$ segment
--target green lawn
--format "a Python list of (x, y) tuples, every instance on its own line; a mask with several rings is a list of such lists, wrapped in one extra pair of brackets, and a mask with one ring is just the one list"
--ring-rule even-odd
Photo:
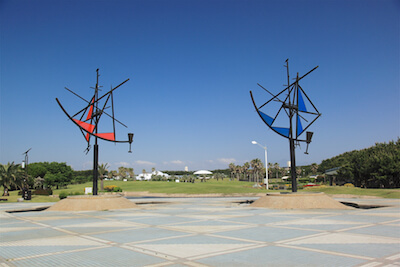
[[(229, 181), (229, 179), (224, 179), (224, 181), (211, 180), (206, 182), (202, 182), (196, 181), (196, 183), (182, 183), (154, 181), (104, 181), (104, 186), (111, 185), (115, 185), (119, 187), (124, 191), (134, 192), (147, 191), (150, 193), (183, 194), (207, 194), (220, 193), (224, 194), (243, 193), (261, 193), (267, 191), (264, 189), (253, 188), (254, 183), (245, 182)], [(66, 189), (53, 190), (53, 194), (58, 194), (62, 191), (73, 192), (83, 192), (85, 187), (92, 187), (92, 183), (85, 183), (87, 184), (75, 185), (71, 185)], [(98, 187), (100, 188), (100, 181)]]
[[(266, 193), (266, 189), (253, 188), (254, 182), (247, 182), (229, 181), (229, 179), (225, 179), (222, 181), (211, 180), (206, 182), (186, 183), (165, 182), (147, 181), (104, 181), (104, 186), (111, 185), (119, 186), (123, 191), (132, 192), (147, 191), (151, 193), (182, 194), (226, 194), (226, 195), (238, 193)], [(362, 195), (375, 196), (383, 198), (400, 198), (400, 189), (364, 189), (352, 187), (325, 186), (303, 189), (299, 188), (299, 192), (324, 192), (328, 194), (339, 194)], [(53, 190), (53, 194), (57, 195), (61, 192), (75, 193), (78, 192), (84, 195), (84, 187), (92, 187), (92, 182), (87, 182), (89, 183), (74, 185), (69, 185), (68, 188), (63, 189)], [(52, 202), (60, 200), (56, 197), (38, 196), (33, 195), (31, 202)], [(11, 191), (9, 197), (0, 197), (0, 198), (9, 200), (6, 202), (16, 202), (21, 196), (17, 196), (17, 191)], [(270, 190), (268, 192), (281, 192), (277, 190)], [(2, 201), (1, 203), (7, 203)]]
[(323, 192), (327, 194), (342, 194), (359, 195), (374, 196), (382, 198), (395, 198), (399, 199), (400, 197), (400, 189), (366, 189), (354, 187), (332, 186), (325, 186), (323, 187), (317, 187), (304, 189), (303, 192)]
[[(32, 195), (32, 200), (30, 201), (24, 201), (27, 202), (55, 202), (59, 201), (59, 198), (57, 197), (46, 196), (36, 195)], [(9, 191), (10, 196), (2, 196), (1, 197), (2, 193), (0, 194), (0, 198), (3, 199), (7, 199), (7, 201), (0, 201), (0, 203), (15, 202), (17, 202), (17, 199), (23, 197), (19, 195), (17, 190), (14, 191)], [(3, 193), (3, 189), (1, 187), (1, 193), (2, 191)]]

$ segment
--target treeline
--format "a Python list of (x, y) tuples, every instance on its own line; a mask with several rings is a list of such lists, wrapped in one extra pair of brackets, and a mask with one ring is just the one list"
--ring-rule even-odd
[(349, 183), (353, 183), (356, 187), (373, 188), (400, 188), (400, 137), (396, 142), (392, 141), (388, 143), (376, 143), (375, 146), (369, 148), (347, 152), (329, 159), (323, 160), (319, 166), (319, 171), (325, 171), (332, 168), (341, 167), (338, 171), (338, 173), (334, 178), (334, 183), (338, 184)]

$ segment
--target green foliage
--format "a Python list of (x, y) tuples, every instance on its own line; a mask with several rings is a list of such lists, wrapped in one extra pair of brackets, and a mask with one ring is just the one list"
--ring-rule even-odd
[(93, 177), (93, 170), (82, 170), (80, 171), (73, 171), (73, 178), (72, 183), (75, 184), (80, 184), (92, 181)]
[(122, 191), (121, 187), (114, 185), (107, 185), (109, 186), (105, 186), (104, 189), (105, 191), (110, 192), (122, 192)]
[(113, 192), (122, 192), (122, 189), (119, 187), (117, 186), (113, 188)]
[(47, 189), (37, 189), (32, 192), (32, 195), (44, 195), (48, 196), (53, 194), (53, 191), (49, 188)]
[(319, 169), (322, 171), (336, 167), (340, 167), (336, 180), (336, 184), (353, 183), (356, 187), (375, 188), (400, 188), (400, 137), (396, 142), (392, 141), (388, 143), (376, 143), (375, 146), (361, 150), (348, 152), (326, 160), (322, 161)]
[(3, 188), (3, 196), (7, 196), (9, 195), (8, 190), (19, 188), (21, 190), (23, 189), (22, 188), (27, 186), (27, 181), (28, 183), (29, 178), (24, 170), (22, 170), (19, 164), (14, 164), (14, 162), (10, 163), (8, 163), (5, 165), (0, 164), (0, 184)]
[(60, 200), (67, 198), (67, 196), (70, 194), (67, 192), (63, 191), (59, 193), (59, 196)]
[(39, 177), (44, 178), (44, 185), (48, 187), (57, 187), (57, 189), (60, 187), (64, 187), (72, 182), (73, 176), (73, 172), (72, 168), (65, 163), (51, 162), (52, 163), (46, 162), (40, 162), (36, 163), (31, 163), (27, 169), (28, 173), (31, 177), (35, 178)]

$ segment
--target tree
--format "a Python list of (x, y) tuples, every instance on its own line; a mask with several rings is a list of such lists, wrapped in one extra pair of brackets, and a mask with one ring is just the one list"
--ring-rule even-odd
[(109, 177), (113, 179), (117, 176), (118, 176), (118, 172), (116, 170), (113, 170), (109, 171)]
[(233, 178), (236, 171), (236, 167), (234, 163), (230, 163), (229, 166), (230, 171), (231, 175), (231, 180)]
[(248, 169), (250, 168), (250, 164), (249, 162), (245, 162), (242, 168), (243, 168), (243, 172), (245, 177), (245, 180), (249, 181), (247, 180), (249, 180), (248, 173)]
[(253, 170), (253, 173), (255, 182), (259, 182), (260, 171), (261, 171), (264, 166), (263, 165), (262, 161), (260, 159), (256, 158), (256, 159), (251, 160), (250, 164)]
[(235, 169), (237, 181), (241, 180), (240, 179), (240, 174), (242, 174), (243, 170), (243, 169), (240, 165), (236, 165), (236, 168)]
[(20, 184), (19, 177), (19, 164), (14, 164), (14, 162), (10, 163), (8, 163), (5, 165), (0, 164), (0, 174), (1, 184), (3, 187), (3, 196), (9, 196), (8, 192), (12, 185), (16, 186), (14, 185)]
[(313, 174), (314, 176), (316, 174), (319, 166), (317, 165), (319, 164), (313, 163), (311, 165), (311, 171)]
[(46, 180), (44, 181), (45, 185), (50, 186), (48, 187), (56, 186), (57, 188), (64, 187), (72, 182), (73, 172), (72, 168), (65, 163), (51, 162), (52, 163), (44, 162), (43, 165), (47, 170), (47, 171), (44, 177), (42, 177)]
[(99, 178), (101, 182), (101, 185), (100, 190), (103, 191), (104, 191), (104, 180), (105, 176), (108, 172), (108, 163), (103, 164), (103, 163), (98, 165), (98, 170)]
[(279, 178), (279, 175), (278, 175), (280, 171), (280, 167), (278, 163), (274, 163), (274, 169), (276, 174), (276, 178)]
[(127, 169), (124, 167), (122, 166), (118, 168), (118, 175), (121, 177), (119, 178), (125, 179), (127, 176)]
[(130, 178), (133, 179), (134, 179), (134, 174), (135, 176), (134, 171), (134, 169), (132, 168), (127, 168), (127, 172), (128, 172)]
[(37, 162), (29, 164), (29, 168), (27, 168), (27, 170), (28, 174), (34, 178), (40, 177), (43, 178), (47, 172), (48, 171), (44, 163), (40, 162)]

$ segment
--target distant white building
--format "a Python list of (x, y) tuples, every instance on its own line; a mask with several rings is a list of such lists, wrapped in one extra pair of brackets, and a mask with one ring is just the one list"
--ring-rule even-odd
[(151, 178), (153, 175), (156, 176), (163, 176), (167, 178), (169, 177), (169, 175), (160, 171), (153, 171), (155, 172), (149, 173), (139, 174), (136, 178), (136, 180), (144, 181), (145, 180), (151, 180)]

